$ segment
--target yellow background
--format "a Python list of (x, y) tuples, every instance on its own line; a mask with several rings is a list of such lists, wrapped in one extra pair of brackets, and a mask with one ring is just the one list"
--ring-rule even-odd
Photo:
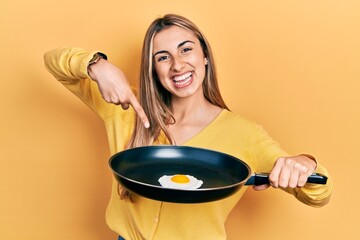
[(32, 0), (0, 0), (0, 77), (1, 114), (0, 123), (0, 239), (9, 240), (31, 239), (42, 240), (78, 239), (95, 240), (115, 239), (115, 234), (109, 231), (104, 222), (104, 213), (109, 196), (111, 176), (107, 163), (109, 155), (104, 128), (99, 118), (81, 102), (59, 84), (44, 68), (43, 52), (59, 46), (79, 46), (90, 50), (98, 49), (108, 54), (109, 58), (124, 70), (131, 81), (136, 82), (142, 40), (147, 26), (156, 17), (170, 12), (184, 15), (194, 21), (209, 39), (216, 57), (221, 89), (224, 97), (231, 109), (263, 125), (276, 140), (290, 153), (312, 152), (330, 172), (335, 184), (331, 203), (318, 210), (301, 204), (291, 196), (273, 189), (262, 192), (249, 191), (239, 203), (227, 222), (229, 240), (251, 239), (355, 239), (359, 234), (359, 191), (357, 173), (360, 167), (360, 107), (360, 1), (354, 0), (334, 1), (269, 0), (265, 1), (204, 1), (184, 0), (180, 1), (144, 0), (121, 1), (117, 0)]

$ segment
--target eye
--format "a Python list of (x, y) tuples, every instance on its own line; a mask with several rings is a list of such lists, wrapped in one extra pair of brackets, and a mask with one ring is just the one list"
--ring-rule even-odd
[(169, 59), (169, 56), (167, 55), (163, 55), (161, 56), (160, 56), (156, 58), (157, 62), (165, 61), (165, 60)]
[(186, 53), (192, 50), (192, 48), (190, 47), (186, 47), (182, 49), (181, 52), (182, 53)]

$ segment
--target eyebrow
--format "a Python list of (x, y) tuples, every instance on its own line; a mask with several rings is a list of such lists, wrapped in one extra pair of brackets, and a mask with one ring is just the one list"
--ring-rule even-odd
[[(182, 42), (177, 46), (177, 49), (181, 48), (182, 46), (189, 42), (195, 44), (195, 42), (188, 40), (186, 40)], [(160, 50), (162, 51), (159, 51), (154, 54), (153, 55), (154, 58), (157, 54), (165, 53), (168, 53), (168, 51), (164, 50)]]

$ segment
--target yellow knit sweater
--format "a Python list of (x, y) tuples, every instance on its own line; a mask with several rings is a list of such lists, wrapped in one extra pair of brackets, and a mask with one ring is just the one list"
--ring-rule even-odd
[[(229, 214), (247, 189), (245, 186), (234, 195), (222, 200), (207, 203), (195, 204), (179, 204), (155, 201), (135, 195), (135, 202), (121, 200), (117, 191), (117, 183), (113, 179), (112, 193), (106, 213), (106, 220), (109, 227), (127, 240), (147, 239), (164, 240), (178, 239), (183, 240), (216, 240), (227, 239), (224, 224)], [(124, 111), (121, 107), (106, 103), (101, 97), (96, 83), (89, 78), (86, 66), (96, 51), (89, 52), (78, 48), (60, 48), (45, 53), (45, 64), (47, 69), (67, 88), (86, 103), (104, 122), (106, 129), (111, 153), (114, 154), (123, 150), (133, 130), (136, 113), (131, 109)], [(272, 168), (275, 161), (278, 157), (287, 155), (271, 137), (264, 131), (262, 127), (227, 110), (223, 110), (205, 129), (188, 141), (183, 145), (204, 148), (220, 151), (238, 157), (247, 163), (254, 172), (269, 172)], [(299, 200), (308, 205), (317, 207), (327, 204), (333, 186), (330, 177), (328, 183), (323, 185), (306, 184), (304, 188), (285, 189)], [(318, 163), (317, 172), (328, 176), (327, 170)], [(160, 143), (167, 143), (162, 135), (159, 139)]]

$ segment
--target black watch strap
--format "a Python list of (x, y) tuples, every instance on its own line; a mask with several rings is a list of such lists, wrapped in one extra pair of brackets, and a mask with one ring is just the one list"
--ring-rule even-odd
[(91, 64), (96, 64), (100, 59), (104, 59), (107, 60), (107, 56), (104, 54), (100, 52), (96, 53), (95, 53), (92, 59), (89, 61), (88, 66), (93, 65)]

